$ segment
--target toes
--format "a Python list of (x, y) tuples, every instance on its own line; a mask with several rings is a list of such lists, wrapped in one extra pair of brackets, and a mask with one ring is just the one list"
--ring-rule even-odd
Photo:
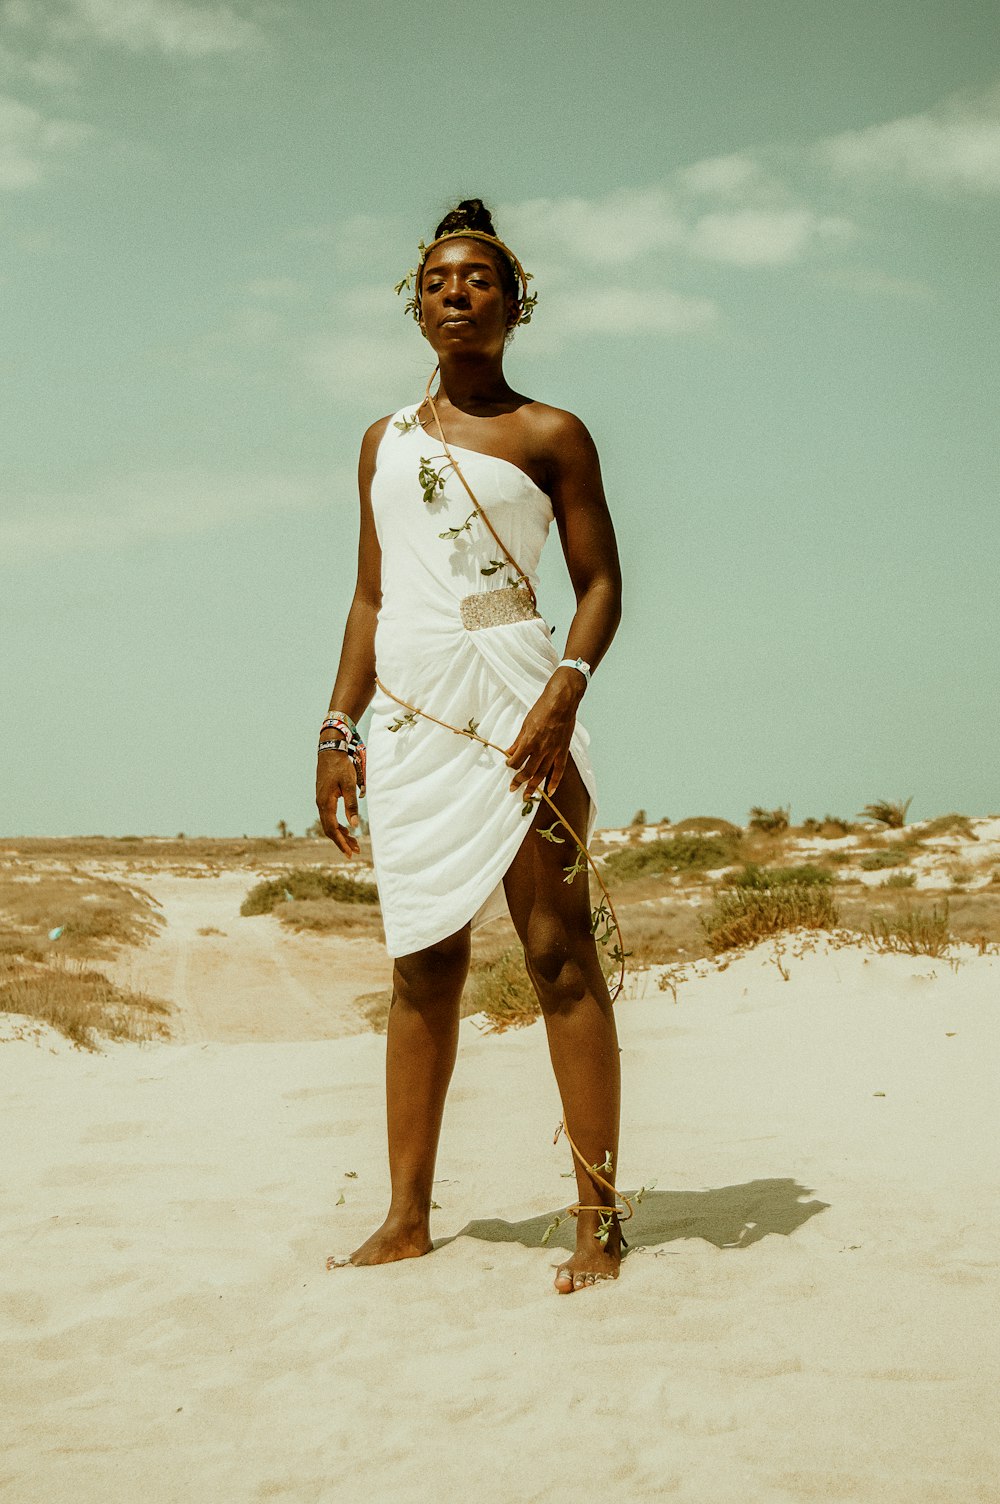
[(326, 1261), (326, 1266), (327, 1272), (336, 1268), (346, 1267), (352, 1265), (352, 1260), (349, 1255), (341, 1256), (330, 1255)]
[(561, 1293), (570, 1293), (574, 1288), (574, 1280), (572, 1271), (567, 1268), (560, 1268), (557, 1273), (555, 1279), (555, 1287)]

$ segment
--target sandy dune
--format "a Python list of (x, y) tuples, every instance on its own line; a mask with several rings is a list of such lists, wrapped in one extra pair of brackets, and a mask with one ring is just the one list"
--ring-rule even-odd
[[(960, 965), (823, 945), (801, 956), (764, 947), (722, 969), (691, 965), (674, 998), (647, 978), (641, 996), (619, 1003), (626, 1105), (622, 1184), (657, 1183), (627, 1230), (633, 1247), (619, 1284), (561, 1298), (550, 1289), (557, 1248), (538, 1247), (540, 1232), (567, 1197), (567, 1153), (551, 1141), (559, 1110), (540, 1027), (488, 1037), (466, 1019), (439, 1164), (434, 1254), (390, 1269), (324, 1271), (326, 1254), (352, 1248), (385, 1210), (381, 1039), (369, 1034), (292, 1043), (176, 1043), (82, 1055), (48, 1033), (0, 1048), (5, 1127), (1, 1500), (17, 1504), (247, 1504), (374, 1500), (572, 1501), (580, 1495), (711, 1504), (981, 1504), (998, 1499), (995, 1413), (1000, 1361), (996, 1332), (1000, 1151), (995, 1125), (1000, 959), (964, 951)], [(188, 979), (207, 964), (189, 938)]]
[(258, 878), (253, 872), (223, 871), (208, 877), (181, 876), (168, 872), (140, 875), (139, 884), (159, 902), (166, 923), (159, 936), (144, 948), (125, 951), (119, 961), (105, 968), (117, 981), (174, 1003), (178, 1010), (170, 1025), (177, 1042), (301, 1041), (335, 1038), (367, 1029), (367, 1021), (353, 1003), (357, 996), (390, 986), (392, 968), (383, 947), (368, 940), (332, 935), (314, 937), (286, 930), (271, 915), (240, 917), (239, 906)]

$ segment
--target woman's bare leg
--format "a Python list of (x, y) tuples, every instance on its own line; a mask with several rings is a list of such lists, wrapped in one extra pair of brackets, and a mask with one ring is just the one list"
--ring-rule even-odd
[(385, 1222), (350, 1257), (353, 1264), (377, 1264), (421, 1255), (431, 1250), (429, 1223), (432, 1182), (445, 1100), (457, 1053), (460, 998), (469, 968), (470, 930), (469, 925), (435, 946), (395, 960), (393, 994), (387, 1029), (386, 1084), (391, 1203)]
[[(612, 1170), (603, 1172), (603, 1178), (614, 1183), (617, 1166), (620, 1100), (620, 1062), (613, 1010), (591, 930), (589, 890), (585, 871), (567, 884), (565, 870), (578, 855), (571, 837), (555, 822), (554, 834), (566, 837), (562, 845), (543, 840), (537, 830), (553, 826), (556, 818), (544, 800), (505, 880), (508, 903), (544, 1017), (550, 1054), (570, 1134), (588, 1163), (601, 1165), (610, 1150)], [(576, 1252), (558, 1268), (555, 1284), (560, 1293), (568, 1293), (602, 1277), (617, 1276), (620, 1260), (620, 1232), (616, 1221), (604, 1248), (595, 1238), (600, 1219), (598, 1211), (578, 1214)], [(575, 765), (570, 762), (553, 800), (580, 837), (585, 836), (589, 798)], [(574, 1157), (579, 1202), (586, 1206), (614, 1204), (610, 1193), (594, 1183)]]

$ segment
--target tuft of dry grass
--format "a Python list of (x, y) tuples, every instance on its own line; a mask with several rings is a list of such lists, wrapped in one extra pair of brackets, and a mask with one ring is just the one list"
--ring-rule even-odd
[(852, 833), (858, 828), (845, 819), (827, 814), (821, 820), (814, 817), (804, 819), (800, 828), (804, 835), (817, 835), (826, 839), (836, 839)]
[(7, 968), (0, 976), (0, 1011), (33, 1017), (55, 1028), (79, 1047), (96, 1051), (102, 1039), (136, 1042), (168, 1037), (169, 1031), (166, 1020), (172, 1009), (168, 1003), (118, 987), (102, 973), (73, 963), (25, 968)]
[(789, 884), (769, 888), (737, 887), (719, 893), (709, 913), (702, 921), (709, 946), (716, 953), (735, 948), (747, 948), (772, 935), (797, 929), (834, 929), (838, 923), (838, 916), (827, 883), (799, 884)]
[(268, 913), (288, 903), (318, 900), (334, 900), (340, 904), (378, 904), (377, 886), (369, 882), (319, 868), (291, 868), (279, 878), (259, 882), (251, 888), (239, 911), (244, 917)]
[(764, 867), (748, 862), (738, 871), (726, 874), (722, 880), (724, 886), (760, 890), (786, 887), (790, 885), (808, 886), (827, 885), (833, 881), (833, 874), (829, 869), (808, 864), (786, 867)]
[(748, 822), (749, 828), (771, 834), (776, 834), (788, 830), (790, 821), (790, 806), (776, 808), (770, 810), (756, 806), (750, 809)]
[(275, 911), (282, 924), (297, 932), (348, 934), (358, 938), (369, 937), (382, 940), (383, 932), (380, 909), (368, 901), (349, 903), (330, 898), (326, 899), (302, 899), (280, 904)]
[(941, 912), (935, 905), (930, 912), (910, 906), (893, 914), (875, 913), (871, 915), (867, 931), (868, 937), (877, 950), (887, 952), (900, 952), (912, 955), (925, 954), (934, 957), (944, 956), (956, 941), (951, 931), (948, 902), (945, 898)]
[(470, 1012), (483, 1012), (489, 1020), (487, 1032), (501, 1032), (509, 1028), (523, 1027), (532, 1023), (541, 1015), (538, 1001), (526, 971), (523, 953), (518, 947), (511, 947), (472, 973), (466, 991), (467, 1005)]
[[(32, 880), (6, 871), (0, 877), (0, 911), (9, 924), (6, 949), (21, 948), (21, 954), (41, 953), (58, 943), (59, 950), (80, 957), (94, 957), (111, 954), (119, 945), (144, 945), (163, 923), (156, 900), (139, 887), (102, 877), (44, 873)], [(59, 930), (57, 941), (48, 941), (52, 930)]]
[(912, 796), (904, 802), (893, 802), (885, 800), (878, 800), (865, 806), (858, 817), (885, 828), (900, 829), (905, 826), (907, 811), (912, 800)]
[(933, 818), (922, 827), (920, 834), (923, 839), (944, 835), (955, 835), (974, 841), (979, 841), (968, 816), (954, 812)]

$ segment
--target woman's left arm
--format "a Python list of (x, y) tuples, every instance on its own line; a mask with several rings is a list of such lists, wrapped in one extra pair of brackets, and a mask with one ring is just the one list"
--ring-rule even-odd
[[(563, 550), (577, 603), (563, 656), (582, 659), (593, 669), (601, 661), (612, 641), (621, 618), (621, 576), (615, 536), (603, 488), (597, 450), (585, 425), (569, 413), (559, 412), (553, 425), (549, 492)], [(587, 682), (581, 671), (567, 666), (556, 669), (538, 700), (527, 715), (507, 758), (507, 766), (518, 769), (510, 788), (532, 798), (543, 781), (550, 795), (558, 787), (567, 763), (576, 713)]]

